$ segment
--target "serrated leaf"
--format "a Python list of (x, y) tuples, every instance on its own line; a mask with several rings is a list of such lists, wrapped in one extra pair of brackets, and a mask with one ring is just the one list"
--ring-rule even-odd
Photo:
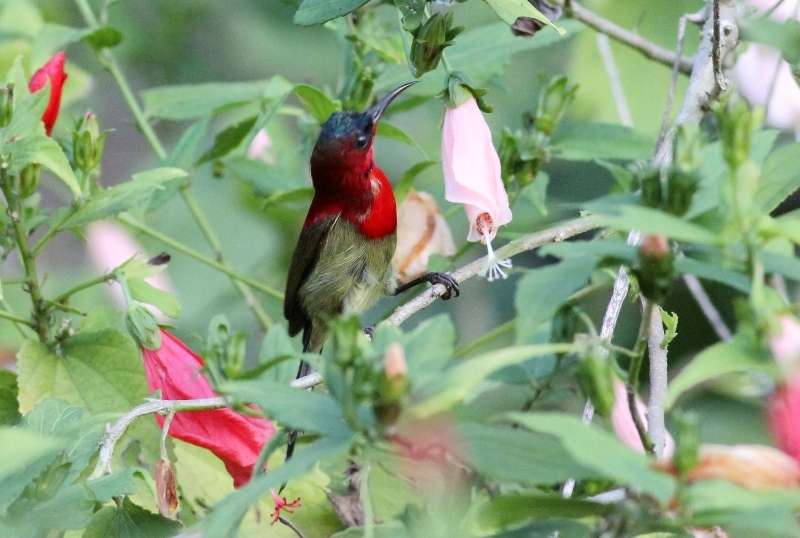
[(316, 432), (335, 437), (350, 437), (352, 433), (336, 401), (328, 395), (317, 392), (311, 392), (271, 381), (266, 375), (256, 380), (238, 381), (224, 384), (221, 388), (222, 391), (233, 396), (239, 401), (258, 404), (268, 416), (288, 426), (299, 429)]
[(311, 25), (320, 24), (347, 14), (357, 9), (366, 3), (369, 0), (303, 0), (294, 15), (294, 23), (300, 25), (306, 26)]
[(188, 175), (186, 171), (176, 168), (165, 168), (153, 169), (142, 173), (134, 174), (131, 180), (100, 192), (94, 195), (71, 216), (62, 226), (66, 228), (79, 226), (133, 209), (147, 206), (160, 190), (165, 188), (166, 184), (174, 180), (182, 179)]
[(560, 413), (524, 413), (514, 412), (506, 415), (507, 419), (533, 431), (554, 435), (563, 445), (567, 453), (578, 462), (600, 474), (630, 488), (648, 493), (664, 504), (672, 497), (676, 485), (674, 479), (669, 475), (653, 470), (647, 458), (625, 446), (612, 435), (591, 424), (585, 424), (577, 417)]
[(196, 161), (195, 166), (199, 166), (206, 162), (223, 157), (240, 145), (242, 141), (252, 129), (256, 122), (257, 116), (253, 116), (226, 128), (217, 134), (211, 148)]
[(682, 394), (700, 384), (728, 374), (739, 372), (760, 372), (769, 373), (775, 371), (775, 365), (764, 357), (756, 354), (742, 337), (738, 336), (731, 341), (718, 343), (708, 347), (693, 358), (670, 383), (665, 407), (670, 408)]
[(134, 504), (127, 496), (123, 501), (121, 506), (108, 506), (101, 509), (95, 514), (83, 534), (83, 538), (136, 538), (140, 537), (157, 538), (167, 538), (175, 535), (181, 528), (181, 524), (148, 511)]

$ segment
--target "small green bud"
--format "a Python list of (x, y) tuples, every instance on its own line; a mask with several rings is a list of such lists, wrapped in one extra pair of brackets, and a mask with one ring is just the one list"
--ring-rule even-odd
[(449, 108), (454, 108), (463, 104), (472, 97), (475, 100), (480, 110), (485, 113), (490, 113), (494, 110), (483, 98), (488, 90), (474, 86), (467, 75), (461, 72), (452, 72), (448, 77), (446, 83), (446, 88), (439, 94), (445, 101)]
[(96, 168), (102, 160), (105, 138), (107, 133), (101, 133), (99, 125), (95, 114), (88, 111), (78, 123), (73, 131), (73, 154), (76, 168), (88, 174)]
[(130, 333), (138, 343), (140, 347), (153, 350), (158, 350), (161, 346), (161, 338), (159, 326), (155, 318), (149, 310), (140, 303), (136, 302), (130, 303), (126, 317), (126, 325)]
[(685, 172), (678, 170), (672, 170), (668, 177), (666, 210), (676, 216), (683, 216), (690, 209), (693, 197), (698, 187), (699, 180), (694, 174)]
[(561, 121), (566, 111), (576, 96), (578, 86), (574, 84), (569, 84), (567, 77), (561, 76), (553, 78), (543, 90), (540, 95), (536, 114), (535, 125), (536, 129), (550, 136)]
[(402, 410), (402, 401), (408, 392), (409, 387), (407, 375), (407, 365), (404, 351), (401, 345), (397, 343), (391, 343), (387, 349), (384, 357), (382, 370), (377, 394), (375, 398), (374, 409), (378, 420), (385, 426), (395, 424)]
[(674, 276), (673, 256), (667, 238), (662, 235), (649, 235), (645, 236), (639, 249), (639, 267), (633, 270), (638, 280), (641, 292), (646, 298), (660, 304), (670, 290)]
[(577, 378), (580, 386), (586, 398), (590, 400), (599, 414), (605, 416), (611, 412), (614, 402), (613, 377), (610, 360), (602, 358), (595, 353), (591, 353), (583, 358), (578, 365)]
[(246, 334), (239, 332), (228, 339), (222, 365), (222, 369), (226, 377), (230, 379), (236, 378), (244, 369), (246, 354)]
[(463, 31), (463, 27), (453, 27), (453, 16), (451, 12), (435, 13), (415, 31), (410, 53), (410, 58), (415, 70), (415, 76), (420, 77), (425, 73), (436, 69), (445, 48), (451, 45), (454, 38)]
[(551, 342), (557, 343), (573, 341), (578, 328), (578, 318), (576, 314), (576, 310), (574, 306), (568, 304), (561, 307), (554, 316), (551, 325)]
[(14, 100), (14, 84), (9, 84), (0, 89), (0, 127), (4, 127), (8, 125), (13, 114)]
[(37, 191), (40, 175), (41, 166), (35, 163), (31, 163), (23, 168), (19, 175), (19, 195), (23, 198), (27, 198)]
[(761, 124), (761, 114), (751, 110), (742, 100), (726, 106), (717, 107), (717, 117), (720, 123), (720, 134), (723, 146), (723, 155), (730, 168), (736, 168), (748, 160), (750, 151), (752, 134)]
[(640, 179), (641, 189), (641, 199), (643, 204), (648, 207), (656, 208), (660, 208), (663, 202), (662, 185), (659, 169), (651, 169)]
[(698, 417), (692, 413), (685, 413), (678, 416), (676, 422), (676, 449), (673, 458), (673, 463), (675, 468), (680, 476), (686, 475), (690, 471), (696, 466), (699, 460), (699, 452), (700, 442), (698, 426)]
[(424, 9), (427, 0), (395, 0), (395, 4), (401, 15), (403, 28), (408, 31), (413, 32), (418, 29), (421, 24), (424, 17)]

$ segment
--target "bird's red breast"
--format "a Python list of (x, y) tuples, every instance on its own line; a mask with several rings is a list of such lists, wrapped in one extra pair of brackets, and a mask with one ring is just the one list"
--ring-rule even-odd
[(392, 187), (386, 176), (380, 168), (374, 165), (370, 169), (368, 177), (369, 183), (355, 193), (338, 192), (335, 197), (317, 190), (304, 223), (305, 228), (331, 215), (340, 214), (358, 228), (365, 237), (372, 239), (379, 239), (395, 232), (397, 222), (396, 203)]

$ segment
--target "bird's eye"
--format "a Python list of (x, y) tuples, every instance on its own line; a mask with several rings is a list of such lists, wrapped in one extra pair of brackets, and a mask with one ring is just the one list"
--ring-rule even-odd
[(356, 145), (357, 147), (362, 148), (366, 147), (368, 142), (368, 136), (364, 134), (360, 134), (356, 139)]

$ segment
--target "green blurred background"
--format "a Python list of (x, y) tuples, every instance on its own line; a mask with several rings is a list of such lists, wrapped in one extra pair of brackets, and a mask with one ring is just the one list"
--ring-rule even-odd
[[(333, 31), (323, 27), (300, 28), (291, 22), (297, 2), (274, 0), (121, 0), (109, 4), (109, 21), (123, 32), (125, 38), (115, 51), (136, 90), (171, 84), (262, 79), (279, 73), (294, 82), (307, 82), (337, 91), (344, 63), (341, 45)], [(208, 165), (193, 176), (194, 191), (224, 243), (225, 254), (234, 268), (282, 290), (289, 258), (305, 209), (305, 202), (267, 210), (253, 185), (226, 177), (214, 178)], [(501, 76), (490, 86), (487, 98), (496, 109), (487, 119), (497, 135), (503, 126), (520, 127), (523, 112), (534, 109), (540, 85), (556, 74), (565, 74), (581, 88), (566, 121), (619, 121), (593, 31), (583, 30), (551, 47), (516, 54)], [(70, 46), (66, 105), (54, 136), (67, 137), (71, 124), (88, 108), (96, 112), (109, 133), (103, 165), (102, 184), (111, 185), (156, 165), (155, 156), (135, 126), (114, 82), (83, 43)], [(226, 277), (186, 257), (175, 254), (167, 272), (184, 307), (175, 332), (199, 350), (209, 319), (218, 312), (227, 315), (233, 326), (251, 333), (254, 353), (261, 338), (256, 323)], [(531, 231), (577, 212), (574, 204), (606, 193), (614, 181), (597, 165), (553, 161), (544, 168), (550, 175), (548, 198), (550, 210), (546, 216), (524, 201), (515, 207), (515, 219), (507, 233)], [(489, 284), (479, 278), (468, 282), (459, 300), (438, 304), (409, 322), (410, 326), (433, 313), (451, 312), (463, 344), (512, 317), (515, 275), (507, 281)], [(636, 128), (655, 138), (666, 99), (670, 71), (623, 47), (612, 45)], [(594, 0), (586, 6), (668, 48), (675, 46), (678, 16), (701, 7), (699, 0)], [(16, 54), (28, 52), (21, 32), (34, 30), (43, 21), (73, 26), (84, 25), (74, 4), (66, 0), (5, 0), (0, 3), (0, 67), (5, 71)], [(721, 395), (708, 395), (685, 404), (701, 412), (703, 437), (708, 441), (753, 442), (764, 438), (759, 402), (735, 400)], [(47, 275), (46, 288), (54, 293), (97, 273), (87, 259), (84, 239), (63, 233), (47, 250), (39, 266)], [(680, 314), (679, 336), (670, 348), (673, 373), (690, 356), (713, 341), (712, 331), (683, 287), (679, 284), (664, 307)], [(280, 116), (269, 125), (278, 158), (273, 178), (264, 178), (265, 185), (281, 175), (308, 181), (309, 140), (290, 117)], [(437, 99), (393, 117), (391, 121), (415, 137), (432, 159), (438, 158), (442, 105)], [(209, 250), (179, 197), (149, 216), (148, 223), (202, 252)], [(415, 149), (392, 140), (378, 140), (377, 160), (391, 178), (397, 178), (419, 158)], [(480, 0), (471, 0), (455, 9), (457, 21), (469, 29), (497, 21), (492, 11)], [(617, 342), (630, 344), (638, 322), (637, 305), (628, 301), (618, 331)], [(442, 201), (441, 171), (432, 166), (418, 180), (415, 188), (431, 192)], [(99, 288), (76, 297), (76, 306), (85, 310), (111, 303), (105, 289)], [(466, 222), (461, 211), (441, 201), (458, 244), (466, 236)], [(162, 122), (156, 127), (169, 148), (188, 124)], [(9, 323), (1, 322), (0, 346), (12, 354), (20, 336)], [(587, 305), (594, 319), (599, 321), (609, 292), (605, 290), (594, 294)], [(18, 286), (5, 285), (6, 296), (18, 312), (28, 308)], [(730, 299), (723, 288), (707, 287), (731, 322)], [(46, 206), (64, 202), (63, 193), (51, 183), (43, 196)], [(546, 261), (531, 253), (514, 259), (515, 268), (533, 267)], [(281, 320), (281, 305), (273, 299), (258, 295), (274, 320)], [(373, 322), (395, 303), (388, 298), (365, 317)], [(13, 255), (2, 265), (2, 275), (20, 274)], [(232, 122), (231, 117), (222, 116), (208, 135), (207, 148), (214, 133)], [(151, 255), (163, 250), (161, 245), (145, 238), (139, 238)], [(693, 51), (697, 41), (696, 30), (690, 29), (686, 50)], [(473, 246), (464, 260), (482, 255), (482, 246)]]

